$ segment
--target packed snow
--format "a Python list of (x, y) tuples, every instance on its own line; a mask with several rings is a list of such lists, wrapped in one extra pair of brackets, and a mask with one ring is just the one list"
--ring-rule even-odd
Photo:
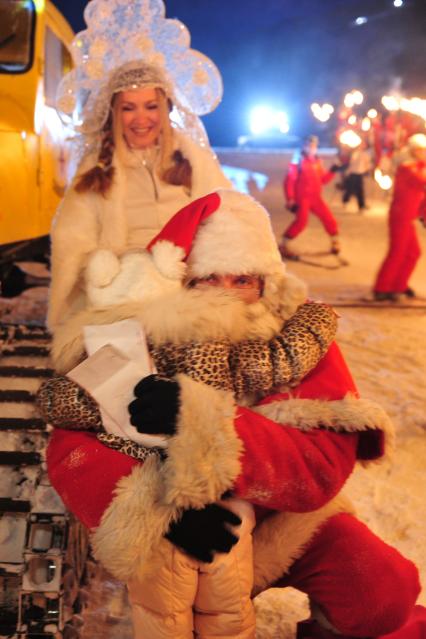
[[(419, 308), (395, 308), (339, 308), (338, 340), (355, 378), (362, 396), (380, 403), (392, 418), (397, 431), (397, 446), (391, 461), (354, 472), (347, 485), (347, 491), (356, 505), (360, 517), (379, 535), (415, 562), (426, 586), (426, 502), (424, 498), (426, 446), (426, 388), (424, 373), (426, 369), (426, 310)], [(311, 297), (330, 302), (367, 295), (371, 290), (376, 272), (386, 252), (387, 242), (386, 216), (390, 196), (370, 181), (367, 188), (369, 209), (362, 214), (358, 214), (354, 201), (345, 209), (341, 203), (341, 195), (333, 183), (325, 188), (325, 195), (340, 223), (343, 254), (350, 264), (334, 271), (292, 262), (288, 268), (308, 283)], [(291, 220), (291, 214), (285, 210), (282, 189), (282, 176), (289, 158), (289, 154), (244, 152), (221, 150), (217, 153), (222, 163), (232, 168), (241, 190), (247, 190), (264, 204), (270, 212), (277, 238)], [(82, 614), (82, 638), (129, 639), (133, 636), (125, 589), (99, 567), (85, 596), (88, 605)], [(272, 589), (256, 599), (258, 627), (257, 639), (294, 639), (296, 622), (308, 616), (306, 597), (293, 590)], [(0, 300), (0, 315), (3, 321), (42, 321), (46, 302), (46, 289), (32, 289), (15, 300)], [(312, 216), (306, 229), (294, 245), (297, 250), (312, 252), (327, 250), (329, 241), (316, 218)], [(410, 284), (419, 295), (426, 298), (426, 259), (422, 257)], [(422, 248), (426, 253), (426, 230), (418, 224), (418, 232)], [(426, 593), (422, 592), (418, 603), (426, 604)]]

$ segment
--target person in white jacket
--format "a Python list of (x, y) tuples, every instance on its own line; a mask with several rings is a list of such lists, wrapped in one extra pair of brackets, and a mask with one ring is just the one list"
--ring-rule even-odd
[(209, 58), (190, 47), (190, 34), (184, 24), (175, 19), (166, 18), (164, 0), (133, 0), (130, 4), (119, 0), (90, 0), (83, 13), (87, 28), (76, 35), (72, 44), (73, 68), (63, 78), (58, 88), (56, 108), (76, 135), (73, 139), (74, 158), (71, 164), (77, 171), (52, 224), (52, 277), (47, 325), (53, 330), (76, 311), (86, 307), (82, 273), (93, 251), (101, 248), (110, 250), (119, 257), (128, 250), (144, 248), (175, 212), (192, 201), (217, 189), (231, 186), (221, 169), (199, 117), (212, 111), (220, 103), (223, 87), (220, 72)]
[(85, 307), (86, 303), (82, 278), (84, 268), (91, 254), (99, 248), (107, 248), (119, 256), (130, 249), (144, 248), (174, 213), (189, 202), (218, 188), (231, 186), (210, 147), (199, 145), (185, 133), (172, 127), (169, 115), (172, 104), (167, 84), (159, 68), (141, 62), (123, 66), (110, 78), (108, 94), (111, 108), (99, 134), (99, 149), (97, 154), (91, 153), (84, 158), (73, 182), (67, 192), (54, 220), (51, 232), (52, 256), (52, 275), (48, 323), (51, 330), (67, 316)]

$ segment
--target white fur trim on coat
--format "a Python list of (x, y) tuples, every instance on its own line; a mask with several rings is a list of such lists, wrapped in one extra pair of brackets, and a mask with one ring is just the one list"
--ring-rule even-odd
[(102, 516), (101, 523), (92, 535), (91, 539), (95, 557), (118, 579), (128, 581), (134, 573), (148, 574), (153, 565), (152, 560), (157, 551), (160, 540), (167, 531), (177, 511), (162, 503), (161, 497), (163, 488), (161, 462), (155, 457), (151, 457), (141, 466), (136, 466), (130, 474), (119, 481), (115, 490), (114, 498)]
[[(308, 431), (319, 427), (323, 427), (340, 432), (360, 432), (368, 430), (381, 430), (385, 436), (385, 449), (388, 456), (394, 450), (395, 434), (394, 427), (388, 415), (381, 406), (370, 400), (358, 398), (351, 394), (347, 394), (342, 400), (296, 399), (281, 400), (252, 408), (257, 412), (280, 424), (285, 424), (303, 431)], [(359, 460), (363, 464), (367, 464), (371, 460)]]
[(232, 393), (215, 389), (192, 379), (185, 375), (177, 375), (181, 394), (181, 402), (177, 435), (169, 440), (168, 453), (164, 463), (165, 471), (165, 501), (186, 509), (190, 507), (200, 508), (219, 499), (225, 491), (232, 487), (241, 469), (240, 458), (242, 451), (242, 443), (236, 434), (234, 426), (235, 405)]
[(120, 271), (121, 265), (119, 258), (115, 254), (108, 250), (104, 249), (99, 249), (90, 256), (86, 269), (86, 281), (90, 286), (102, 288), (109, 286)]

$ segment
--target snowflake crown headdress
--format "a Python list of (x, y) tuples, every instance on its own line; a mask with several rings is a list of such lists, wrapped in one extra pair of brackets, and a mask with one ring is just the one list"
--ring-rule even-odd
[(96, 134), (101, 130), (107, 118), (113, 94), (125, 90), (145, 86), (162, 88), (173, 104), (172, 118), (177, 126), (184, 129), (201, 144), (207, 143), (204, 129), (198, 117), (213, 110), (221, 100), (223, 89), (221, 76), (217, 68), (210, 59), (199, 52), (190, 48), (190, 35), (184, 24), (174, 19), (166, 19), (163, 0), (90, 0), (83, 13), (88, 28), (76, 35), (71, 45), (74, 67), (63, 79), (58, 88), (57, 107), (59, 111), (71, 118), (72, 126), (76, 131), (85, 135)]

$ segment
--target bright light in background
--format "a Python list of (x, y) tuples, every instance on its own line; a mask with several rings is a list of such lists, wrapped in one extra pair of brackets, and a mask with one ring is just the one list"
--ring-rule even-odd
[(356, 124), (357, 120), (357, 118), (353, 113), (348, 119), (348, 124), (352, 126)]
[(360, 16), (355, 19), (355, 24), (358, 26), (365, 24), (368, 20), (367, 17), (363, 16)]
[(364, 117), (361, 123), (361, 129), (365, 132), (369, 131), (371, 127), (371, 122), (369, 118), (368, 117)]
[(391, 177), (388, 175), (383, 174), (381, 170), (377, 167), (374, 172), (374, 177), (376, 181), (379, 185), (381, 189), (385, 190), (389, 190), (392, 186), (393, 182)]
[(355, 131), (351, 130), (345, 130), (340, 134), (339, 139), (340, 143), (351, 148), (355, 148), (360, 145), (362, 141), (360, 137)]
[(398, 8), (403, 6), (403, 0), (394, 0), (394, 3), (393, 1), (394, 6)]
[(387, 110), (392, 111), (402, 110), (418, 116), (426, 121), (426, 99), (422, 99), (418, 97), (408, 98), (398, 98), (394, 96), (383, 96), (381, 100), (382, 104)]
[(364, 97), (361, 91), (357, 90), (353, 90), (352, 93), (354, 104), (359, 105), (363, 103)]
[(410, 99), (402, 98), (400, 102), (400, 108), (405, 111), (418, 116), (426, 120), (426, 100), (416, 97)]
[(347, 108), (351, 108), (353, 107), (355, 103), (354, 102), (352, 93), (347, 93), (344, 98), (344, 104)]
[(399, 104), (399, 100), (394, 96), (386, 96), (386, 95), (382, 97), (381, 102), (384, 107), (388, 110), (390, 111), (394, 111), (399, 110), (400, 106)]
[(288, 118), (286, 113), (282, 111), (277, 111), (275, 115), (275, 120), (278, 130), (283, 133), (287, 133), (289, 131), (289, 127)]
[(367, 113), (368, 118), (373, 119), (377, 117), (378, 115), (378, 113), (376, 109), (372, 108), (373, 109), (369, 109)]
[(327, 122), (334, 111), (334, 107), (329, 103), (325, 103), (321, 105), (317, 103), (311, 103), (311, 110), (315, 118), (322, 122)]
[(347, 108), (351, 108), (355, 105), (361, 105), (364, 99), (364, 96), (361, 91), (354, 89), (353, 90), (346, 94), (344, 98), (344, 104)]
[(287, 114), (282, 111), (278, 111), (266, 106), (258, 106), (251, 111), (250, 118), (250, 129), (252, 133), (256, 135), (264, 133), (268, 131), (277, 130), (282, 133), (287, 133), (289, 130), (289, 126)]

